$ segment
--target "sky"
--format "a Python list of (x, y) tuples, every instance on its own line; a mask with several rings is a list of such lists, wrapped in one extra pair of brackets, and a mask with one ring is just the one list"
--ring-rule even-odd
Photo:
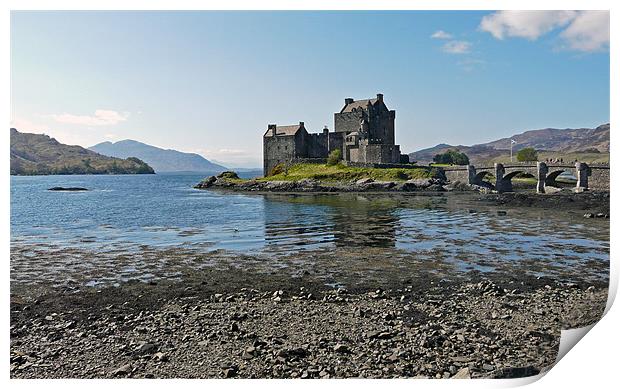
[(530, 129), (595, 127), (610, 120), (609, 12), (603, 11), (412, 11), (291, 12), (275, 11), (235, 12), (199, 11), (184, 12), (108, 11), (12, 11), (11, 20), (11, 126), (23, 132), (45, 133), (64, 143), (89, 147), (100, 142), (132, 139), (160, 147), (197, 153), (231, 167), (262, 167), (262, 136), (269, 123), (285, 125), (303, 121), (310, 132), (319, 132), (326, 125), (333, 130), (333, 114), (341, 110), (345, 98), (366, 99), (382, 92), (388, 108), (396, 110), (396, 141), (406, 153), (443, 143), (470, 145), (494, 140)]

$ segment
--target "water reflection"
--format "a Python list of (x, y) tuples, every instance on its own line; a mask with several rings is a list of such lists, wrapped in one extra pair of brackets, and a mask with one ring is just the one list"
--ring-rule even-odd
[(456, 196), (390, 196), (341, 194), (337, 195), (266, 195), (264, 206), (266, 252), (278, 253), (314, 249), (346, 249), (349, 254), (363, 256), (367, 248), (384, 249), (381, 254), (388, 258), (406, 257), (418, 261), (440, 261), (464, 270), (471, 269), (491, 271), (507, 263), (530, 261), (549, 264), (574, 265), (580, 261), (607, 261), (609, 256), (608, 237), (600, 235), (600, 225), (587, 226), (564, 217), (560, 218), (551, 210), (519, 208), (500, 211), (464, 201)]
[[(268, 244), (281, 244), (285, 240), (292, 237), (298, 241), (293, 244), (300, 246), (305, 246), (329, 243), (337, 247), (383, 247), (387, 248), (396, 246), (396, 235), (399, 225), (399, 219), (397, 215), (398, 202), (393, 199), (374, 200), (365, 196), (311, 195), (285, 196), (270, 195), (266, 197), (265, 228), (265, 237)], [(285, 213), (281, 212), (282, 204), (290, 204)]]

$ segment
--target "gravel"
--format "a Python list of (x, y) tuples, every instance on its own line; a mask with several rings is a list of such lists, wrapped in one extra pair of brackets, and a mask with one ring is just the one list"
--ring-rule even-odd
[(349, 291), (345, 289), (310, 290), (311, 286), (272, 290), (259, 290), (246, 286), (233, 290), (203, 293), (199, 287), (186, 285), (182, 295), (166, 293), (163, 286), (143, 284), (99, 291), (95, 300), (83, 295), (84, 304), (76, 305), (64, 296), (24, 297), (12, 296), (10, 370), (11, 378), (339, 378), (350, 377), (385, 378), (476, 378), (519, 377), (535, 375), (553, 365), (558, 351), (560, 330), (591, 324), (601, 317), (607, 298), (606, 288), (585, 285), (556, 283), (508, 289), (490, 280), (444, 284), (432, 282), (425, 288), (406, 284), (390, 290)]

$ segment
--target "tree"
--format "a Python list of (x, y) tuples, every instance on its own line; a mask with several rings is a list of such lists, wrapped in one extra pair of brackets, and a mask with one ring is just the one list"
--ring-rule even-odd
[(342, 153), (340, 149), (336, 149), (329, 153), (327, 160), (327, 164), (330, 165), (335, 165), (339, 163), (342, 159)]
[(524, 148), (518, 151), (517, 156), (517, 160), (520, 162), (525, 162), (536, 161), (538, 160), (538, 156), (537, 152), (534, 148), (528, 147), (529, 148)]
[(467, 155), (457, 150), (449, 150), (447, 152), (435, 155), (433, 159), (434, 162), (440, 164), (466, 165), (470, 164), (469, 163), (469, 159)]

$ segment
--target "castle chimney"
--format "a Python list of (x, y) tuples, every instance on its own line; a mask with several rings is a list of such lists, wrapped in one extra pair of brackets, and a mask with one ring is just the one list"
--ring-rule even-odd
[(324, 134), (328, 134), (329, 132), (329, 130), (327, 126), (324, 126), (323, 132)]
[(277, 127), (276, 124), (268, 124), (268, 129), (271, 133), (271, 135), (275, 137), (276, 135), (276, 131)]
[(300, 121), (299, 124), (300, 127), (304, 127), (304, 122), (302, 121)]
[(345, 98), (345, 105), (346, 105), (350, 104), (354, 102), (354, 99), (352, 98)]
[(383, 94), (380, 94), (380, 93), (376, 95), (377, 97), (377, 101), (382, 102), (383, 102)]

